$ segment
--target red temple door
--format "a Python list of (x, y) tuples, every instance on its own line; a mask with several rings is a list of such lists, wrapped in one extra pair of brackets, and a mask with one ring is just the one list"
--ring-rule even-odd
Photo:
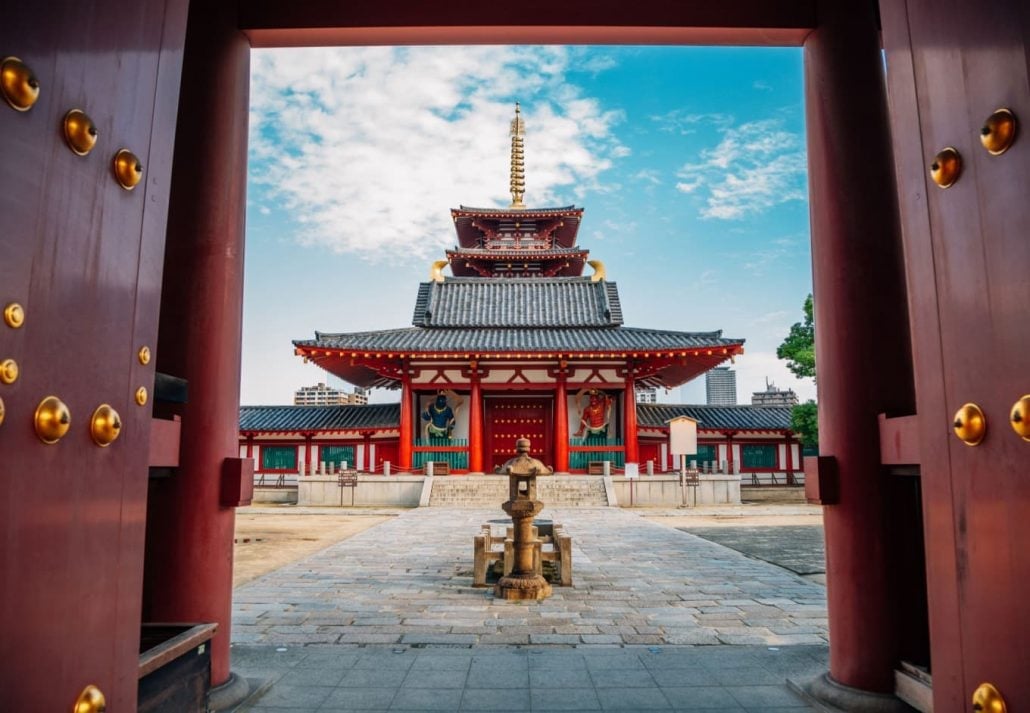
[(531, 442), (531, 455), (549, 466), (553, 466), (553, 450), (552, 414), (553, 398), (513, 397), (486, 397), (485, 404), (486, 437), (484, 438), (487, 456), (484, 461), (489, 464), (490, 471), (515, 456), (515, 442), (520, 438), (528, 438)]
[[(0, 325), (0, 361), (10, 359), (6, 383), (0, 383), (4, 415), (0, 428), (0, 682), (4, 710), (70, 711), (86, 685), (98, 686), (112, 711), (135, 710), (138, 666), (151, 405), (137, 405), (134, 395), (138, 388), (154, 389), (154, 359), (140, 359), (141, 346), (155, 351), (174, 130), (186, 17), (185, 2), (100, 0), (92, 3), (6, 3), (0, 23), (0, 59), (14, 54), (31, 69), (39, 100), (22, 112), (0, 100), (0, 309), (20, 304), (25, 319), (19, 327), (14, 306)], [(76, 155), (66, 144), (63, 127), (66, 114), (74, 108), (86, 112), (96, 130), (95, 147), (86, 155)], [(136, 154), (144, 168), (141, 182), (131, 191), (120, 187), (112, 170), (113, 157), (123, 147)], [(101, 448), (91, 433), (92, 414), (106, 403), (121, 417), (118, 439)], [(59, 423), (70, 416), (67, 432), (50, 431), (47, 445), (37, 433), (37, 407), (51, 395), (64, 404), (41, 410)], [(94, 136), (82, 121), (72, 133), (81, 151)], [(17, 95), (30, 83), (11, 76)]]
[(393, 468), (397, 468), (398, 458), (398, 442), (375, 442), (374, 472), (381, 474), (383, 471), (383, 466), (384, 462), (390, 462)]
[[(1030, 100), (1027, 47), (1030, 17), (1022, 0), (997, 0), (989, 3), (886, 0), (881, 3), (904, 236), (921, 443), (933, 684), (935, 710), (971, 710), (971, 696), (980, 683), (991, 682), (1001, 691), (1010, 710), (1030, 708), (1030, 478), (1030, 444), (1009, 424), (1018, 399), (1030, 393), (1030, 200)], [(981, 130), (992, 113), (1004, 106), (1022, 123), (1011, 149), (994, 156), (981, 144)], [(986, 416), (986, 433), (980, 445), (968, 446), (953, 433), (954, 414), (966, 403), (976, 403)], [(937, 153), (952, 146), (961, 157), (961, 170), (952, 186), (941, 189), (930, 177)], [(995, 125), (985, 138), (996, 141), (1002, 131)]]

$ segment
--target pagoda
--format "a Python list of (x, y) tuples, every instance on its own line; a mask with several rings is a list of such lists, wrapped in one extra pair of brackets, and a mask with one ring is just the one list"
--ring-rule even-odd
[(743, 340), (724, 338), (720, 331), (696, 333), (625, 327), (616, 283), (607, 280), (605, 267), (576, 243), (584, 209), (575, 206), (534, 208), (525, 206), (524, 121), (517, 103), (511, 127), (511, 204), (505, 208), (460, 207), (451, 211), (458, 244), (431, 267), (429, 281), (420, 284), (410, 328), (348, 333), (316, 333), (314, 339), (294, 341), (296, 354), (356, 386), (399, 388), (401, 395), (395, 463), (400, 470), (421, 470), (427, 462), (448, 464), (450, 472), (490, 472), (511, 457), (518, 438), (530, 438), (533, 455), (558, 472), (587, 472), (593, 464), (606, 460), (619, 467), (640, 462), (635, 386), (676, 387), (743, 352)]

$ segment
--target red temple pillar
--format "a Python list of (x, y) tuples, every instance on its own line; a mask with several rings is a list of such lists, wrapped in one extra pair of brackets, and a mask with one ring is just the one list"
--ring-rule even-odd
[(310, 476), (315, 474), (318, 464), (314, 457), (313, 438), (313, 434), (307, 434), (304, 436), (305, 450), (305, 460), (307, 464), (306, 475)]
[[(900, 632), (893, 619), (887, 476), (880, 465), (877, 414), (913, 414), (914, 398), (904, 270), (885, 91), (883, 60), (879, 43), (875, 3), (845, 3), (818, 1), (819, 26), (804, 41), (806, 107), (818, 387), (820, 452), (835, 459), (838, 476), (838, 503), (824, 507), (830, 646), (830, 679), (850, 687), (872, 692), (893, 693)], [(876, 345), (890, 344), (891, 359), (870, 359)]]
[(372, 461), (372, 448), (371, 441), (373, 432), (367, 431), (362, 433), (363, 441), (363, 465), (364, 471), (371, 473), (374, 472), (374, 464)]
[(794, 483), (794, 478), (793, 473), (794, 469), (792, 449), (792, 441), (791, 436), (788, 432), (785, 437), (785, 469), (787, 476), (787, 483), (793, 485)]
[(219, 502), (224, 462), (240, 457), (238, 440), (249, 92), (249, 42), (237, 28), (237, 9), (229, 3), (191, 3), (184, 53), (162, 289), (157, 365), (158, 371), (188, 380), (189, 401), (182, 405), (180, 462), (174, 477), (153, 484), (149, 493), (143, 617), (157, 622), (215, 622), (219, 628), (211, 643), (211, 683), (216, 687), (230, 679), (230, 652), (234, 509)]
[(734, 432), (726, 432), (727, 458), (727, 473), (733, 473), (734, 471), (733, 443)]
[(636, 415), (635, 382), (631, 369), (626, 377), (624, 397), (624, 421), (625, 431), (624, 435), (625, 463), (639, 463), (638, 432)]
[(569, 469), (569, 425), (566, 374), (564, 369), (559, 369), (556, 378), (556, 385), (555, 398), (556, 402), (554, 432), (554, 445), (555, 461), (554, 468), (556, 473), (567, 473)]
[(402, 379), (399, 426), (398, 466), (400, 470), (410, 471), (412, 467), (413, 427), (412, 418), (413, 414), (412, 393), (409, 375), (405, 374)]
[(470, 377), (471, 385), (469, 419), (469, 471), (475, 473), (483, 473), (483, 428), (482, 399), (480, 379), (477, 367), (473, 364)]

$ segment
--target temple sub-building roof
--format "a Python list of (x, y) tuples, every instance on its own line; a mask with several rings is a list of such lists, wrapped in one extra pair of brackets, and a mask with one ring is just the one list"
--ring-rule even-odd
[(486, 327), (597, 327), (622, 325), (622, 313), (616, 283), (577, 278), (519, 279), (477, 279), (449, 278), (441, 282), (420, 283), (412, 324), (416, 326), (436, 328), (447, 327), (481, 328)]

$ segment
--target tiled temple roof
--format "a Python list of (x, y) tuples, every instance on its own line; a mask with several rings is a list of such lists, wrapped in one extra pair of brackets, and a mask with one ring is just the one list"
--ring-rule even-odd
[(744, 405), (728, 406), (704, 405), (638, 404), (637, 409), (638, 424), (642, 427), (655, 428), (666, 427), (669, 420), (681, 416), (687, 416), (697, 420), (699, 429), (708, 430), (717, 430), (782, 431), (790, 429), (791, 407), (765, 407)]
[(589, 250), (573, 247), (554, 246), (546, 249), (532, 248), (500, 248), (458, 247), (446, 250), (445, 253), (452, 258), (461, 259), (459, 258), (500, 261), (508, 259), (514, 261), (534, 261), (568, 259), (578, 257), (585, 257), (589, 254)]
[(295, 340), (294, 346), (301, 348), (388, 352), (420, 352), (424, 353), (455, 352), (595, 352), (717, 349), (739, 347), (744, 340), (723, 338), (721, 331), (696, 333), (622, 327), (565, 328), (561, 327), (516, 329), (506, 328), (481, 328), (471, 329), (454, 327), (438, 328), (411, 327), (403, 329), (334, 334), (316, 332), (315, 340)]
[(503, 328), (608, 327), (622, 325), (622, 313), (616, 284), (604, 281), (591, 282), (589, 278), (493, 278), (489, 279), (449, 278), (442, 282), (421, 283), (412, 322), (416, 326), (437, 329), (451, 327), (476, 328), (490, 327)]
[(272, 406), (241, 406), (240, 411), (240, 432), (286, 432), (354, 430), (367, 429), (397, 429), (399, 422), (399, 404), (372, 404), (367, 405), (299, 406), (286, 405)]
[(491, 207), (472, 207), (463, 205), (459, 205), (459, 209), (455, 209), (451, 212), (473, 213), (491, 215), (509, 215), (514, 217), (539, 214), (563, 214), (571, 212), (582, 212), (583, 208), (579, 208), (574, 205), (553, 207), (530, 208), (530, 207), (518, 209)]
[[(399, 403), (387, 404), (319, 406), (243, 406), (240, 410), (240, 432), (296, 433), (308, 431), (385, 430), (399, 427)], [(790, 430), (790, 407), (724, 406), (656, 404), (637, 404), (638, 425), (642, 428), (654, 428), (665, 427), (670, 419), (684, 415), (697, 419), (702, 430), (781, 431)]]

